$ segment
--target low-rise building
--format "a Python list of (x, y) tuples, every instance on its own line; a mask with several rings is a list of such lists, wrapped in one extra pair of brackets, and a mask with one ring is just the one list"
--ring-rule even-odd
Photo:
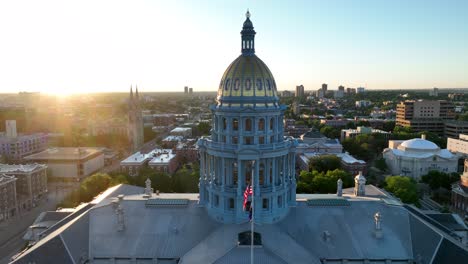
[(0, 222), (7, 220), (13, 217), (17, 214), (16, 186), (17, 179), (13, 176), (2, 174), (0, 174)]
[(17, 134), (16, 129), (16, 120), (7, 120), (6, 123), (7, 130), (5, 135), (0, 136), (0, 154), (4, 155), (7, 159), (16, 162), (20, 162), (25, 156), (42, 151), (46, 149), (48, 145), (48, 136), (46, 133), (24, 134), (25, 135)]
[(82, 179), (98, 171), (104, 167), (104, 154), (98, 148), (82, 147), (78, 148), (72, 147), (62, 147), (58, 148), (51, 148), (36, 154), (30, 155), (24, 158), (27, 161), (39, 163), (48, 165), (52, 177), (65, 178), (71, 178)]
[(468, 135), (466, 134), (460, 134), (458, 139), (452, 138), (447, 138), (447, 149), (452, 152), (456, 153), (462, 156), (468, 157)]
[(192, 135), (192, 128), (188, 127), (176, 127), (170, 131), (170, 135), (175, 136), (181, 136), (185, 138), (191, 137)]
[(360, 172), (366, 172), (366, 161), (356, 159), (348, 153), (321, 153), (311, 152), (307, 152), (298, 155), (297, 162), (297, 166), (302, 170), (309, 170), (309, 160), (314, 157), (322, 155), (334, 155), (340, 158), (341, 162), (342, 169), (352, 174), (356, 174)]
[(330, 120), (326, 119), (321, 119), (320, 122), (322, 124), (334, 127), (342, 127), (346, 126), (349, 122), (353, 122), (354, 124), (354, 120), (342, 119), (334, 119)]
[(178, 164), (179, 166), (184, 164), (186, 163), (195, 162), (199, 159), (198, 150), (198, 145), (193, 143), (197, 143), (196, 142), (195, 140), (194, 142), (180, 143), (176, 146), (175, 152), (177, 156)]
[(312, 143), (299, 143), (297, 147), (296, 148), (296, 154), (301, 155), (299, 154), (308, 153), (329, 154), (339, 154), (343, 152), (343, 148), (341, 144), (338, 139), (330, 139), (326, 138), (326, 140), (316, 142)]
[(176, 158), (175, 160), (176, 154), (170, 149), (160, 149), (156, 148), (146, 153), (137, 152), (128, 157), (120, 162), (120, 167), (122, 172), (126, 172), (131, 176), (138, 176), (139, 170), (147, 166), (166, 172), (173, 173), (178, 168), (178, 164)]
[(413, 178), (418, 179), (422, 176), (433, 170), (449, 173), (457, 171), (458, 161), (458, 155), (453, 154), (447, 149), (441, 149), (434, 143), (425, 139), (425, 135), (422, 135), (422, 138), (418, 138), (409, 140), (389, 140), (389, 147), (383, 151), (383, 156), (392, 174), (397, 175), (409, 176)]
[(341, 132), (341, 141), (343, 141), (348, 138), (354, 138), (358, 135), (365, 134), (370, 134), (377, 133), (383, 135), (386, 139), (390, 138), (391, 134), (390, 132), (385, 131), (368, 127), (360, 126), (356, 128), (358, 129), (342, 129)]
[(372, 102), (368, 100), (360, 100), (355, 102), (355, 107), (357, 108), (361, 108), (368, 107), (372, 105)]
[(160, 152), (157, 152), (153, 154), (152, 159), (148, 162), (148, 166), (153, 169), (164, 172), (172, 174), (173, 173), (177, 170), (178, 166), (178, 164), (176, 158), (176, 154), (171, 150), (166, 149)]
[(184, 140), (184, 137), (182, 136), (176, 136), (170, 135), (166, 137), (161, 141), (161, 143), (163, 148), (171, 149), (176, 147), (178, 144)]
[(0, 174), (10, 175), (16, 177), (16, 197), (19, 214), (21, 211), (28, 210), (37, 205), (37, 203), (47, 195), (47, 166), (43, 164), (28, 164), (20, 165), (0, 164)]
[(451, 209), (462, 216), (465, 220), (468, 216), (468, 159), (465, 159), (464, 164), (464, 172), (460, 177), (460, 181), (452, 185), (451, 198)]
[(446, 120), (444, 123), (444, 135), (449, 138), (458, 138), (460, 134), (468, 134), (468, 121), (450, 120)]

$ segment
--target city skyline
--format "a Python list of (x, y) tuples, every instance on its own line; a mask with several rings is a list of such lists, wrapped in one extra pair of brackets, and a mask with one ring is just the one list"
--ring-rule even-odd
[(317, 90), (322, 83), (328, 83), (331, 90), (343, 84), (346, 88), (362, 86), (370, 89), (447, 88), (468, 88), (468, 80), (464, 71), (468, 65), (468, 38), (464, 25), (468, 24), (468, 18), (464, 17), (468, 4), (460, 1), (441, 2), (433, 1), (398, 1), (386, 2), (364, 1), (295, 1), (288, 3), (277, 1), (238, 1), (218, 5), (213, 1), (154, 1), (120, 2), (110, 1), (70, 3), (47, 1), (38, 3), (26, 1), (22, 2), (0, 3), (0, 23), (6, 26), (0, 32), (6, 41), (0, 43), (0, 71), (4, 74), (0, 80), (0, 93), (30, 91), (58, 94), (96, 92), (126, 92), (131, 85), (138, 85), (140, 92), (183, 91), (184, 86), (193, 87), (195, 91), (216, 91), (224, 68), (240, 53), (240, 29), (237, 21), (243, 17), (247, 8), (251, 11), (255, 28), (259, 33), (256, 37), (256, 53), (269, 65), (276, 79), (279, 90), (294, 90), (296, 85), (303, 84), (306, 90)]

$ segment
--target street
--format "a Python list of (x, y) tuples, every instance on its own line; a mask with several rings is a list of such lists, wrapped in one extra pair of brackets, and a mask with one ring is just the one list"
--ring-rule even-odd
[(49, 194), (48, 192), (48, 199), (42, 201), (38, 206), (23, 214), (15, 218), (5, 222), (0, 223), (0, 264), (9, 263), (10, 258), (24, 248), (26, 242), (22, 238), (28, 228), (34, 221), (41, 212), (46, 211), (55, 210), (58, 202), (62, 201), (64, 197), (74, 189), (77, 185), (73, 183), (66, 184), (62, 183), (52, 183), (48, 185)]

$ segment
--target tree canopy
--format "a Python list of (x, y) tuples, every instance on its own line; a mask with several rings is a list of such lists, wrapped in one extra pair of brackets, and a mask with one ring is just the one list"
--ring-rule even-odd
[(412, 178), (405, 176), (388, 176), (385, 181), (386, 185), (385, 189), (390, 192), (394, 194), (396, 197), (400, 198), (402, 202), (407, 203), (418, 203), (418, 199), (417, 187), (416, 183)]
[(309, 171), (313, 171), (315, 170), (319, 172), (326, 172), (330, 170), (342, 169), (341, 168), (341, 162), (340, 158), (334, 155), (319, 155), (321, 156), (316, 156), (309, 159)]
[(339, 169), (320, 172), (315, 170), (310, 172), (306, 171), (301, 171), (298, 182), (297, 187), (297, 193), (335, 193), (337, 190), (337, 181), (341, 178), (343, 182), (343, 188), (346, 188), (352, 186), (353, 181), (352, 177), (349, 173)]

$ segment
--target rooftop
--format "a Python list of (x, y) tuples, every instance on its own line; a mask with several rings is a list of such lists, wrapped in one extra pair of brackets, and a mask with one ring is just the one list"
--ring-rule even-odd
[(74, 147), (56, 147), (54, 148), (48, 148), (47, 150), (34, 154), (25, 157), (26, 160), (79, 160), (87, 158), (96, 155), (103, 154), (98, 148), (82, 147), (78, 148)]
[(38, 170), (47, 168), (47, 165), (35, 163), (31, 164), (23, 164), (19, 165), (13, 164), (1, 164), (0, 162), (0, 173), (6, 173), (4, 174), (13, 173), (27, 173), (32, 172)]

